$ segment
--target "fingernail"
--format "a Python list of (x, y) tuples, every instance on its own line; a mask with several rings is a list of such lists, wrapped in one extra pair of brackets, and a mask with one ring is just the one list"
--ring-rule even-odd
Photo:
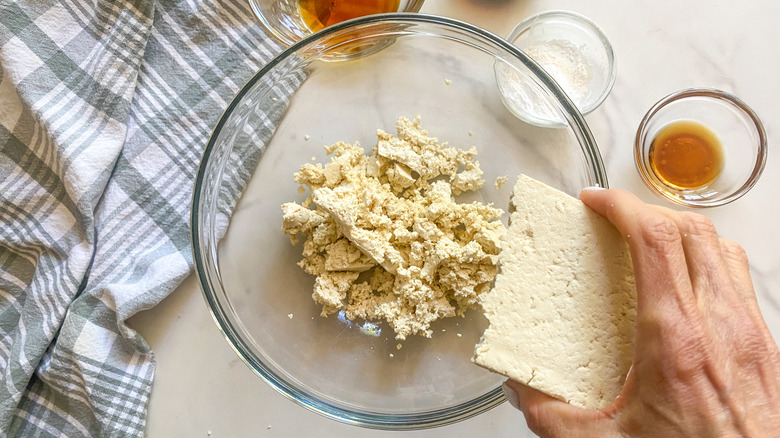
[(518, 397), (516, 391), (509, 386), (505, 381), (502, 385), (502, 389), (505, 397), (507, 400), (514, 408), (519, 409)]
[(605, 188), (600, 186), (589, 186), (584, 188), (583, 187), (582, 191), (596, 191), (605, 190)]

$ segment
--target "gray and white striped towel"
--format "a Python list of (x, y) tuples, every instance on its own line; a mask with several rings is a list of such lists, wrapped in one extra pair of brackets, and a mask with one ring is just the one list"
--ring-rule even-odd
[(159, 302), (191, 271), (188, 217), (191, 192), (197, 165), (212, 127), (239, 87), (281, 48), (260, 29), (245, 0), (0, 0), (0, 435), (5, 436), (143, 436), (147, 403), (154, 372), (154, 357), (145, 341), (125, 324), (126, 318)]

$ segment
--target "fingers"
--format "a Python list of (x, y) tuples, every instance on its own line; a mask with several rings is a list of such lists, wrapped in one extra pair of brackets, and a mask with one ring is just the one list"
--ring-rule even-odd
[[(729, 293), (722, 290), (726, 286), (737, 290), (742, 298), (749, 297), (755, 299), (746, 256), (743, 249), (737, 244), (720, 238), (712, 221), (700, 214), (676, 211), (658, 206), (645, 204), (630, 193), (617, 190), (588, 191), (581, 193), (581, 198), (588, 206), (610, 219), (617, 228), (627, 235), (634, 256), (634, 250), (642, 250), (641, 243), (629, 238), (631, 225), (649, 224), (678, 241), (666, 248), (675, 252), (685, 260), (685, 266), (691, 286), (691, 292), (706, 290), (705, 299), (721, 299), (720, 293)], [(660, 216), (667, 218), (670, 223), (664, 223)], [(643, 235), (634, 231), (635, 236)]]
[(681, 235), (681, 239), (693, 292), (696, 296), (705, 311), (716, 304), (731, 306), (737, 304), (735, 300), (742, 300), (735, 293), (735, 283), (732, 274), (732, 267), (728, 265), (722, 249), (721, 240), (712, 221), (705, 216), (695, 213), (674, 211), (663, 207), (653, 206), (654, 209), (676, 223)]
[[(746, 255), (740, 246), (719, 237), (713, 223), (702, 215), (647, 205), (631, 194), (620, 190), (582, 191), (580, 198), (588, 206), (611, 221), (626, 238), (630, 249), (637, 282), (637, 317), (636, 346), (632, 373), (628, 377), (619, 401), (611, 406), (620, 412), (614, 417), (618, 430), (630, 430), (637, 425), (652, 431), (654, 423), (674, 427), (675, 419), (701, 417), (708, 413), (718, 413), (712, 420), (717, 430), (730, 423), (745, 431), (746, 405), (761, 410), (759, 399), (771, 400), (767, 405), (777, 406), (777, 377), (780, 373), (780, 354), (763, 319), (755, 296)], [(649, 414), (660, 421), (636, 422)], [(720, 413), (730, 411), (733, 417), (722, 417)]]
[(750, 274), (750, 269), (746, 252), (741, 246), (729, 240), (721, 238), (719, 243), (727, 266), (733, 281), (737, 295), (743, 305), (746, 309), (754, 323), (763, 333), (766, 342), (770, 344), (774, 342), (771, 334), (765, 322), (758, 303)]
[[(712, 221), (701, 214), (675, 211), (664, 207), (644, 204), (636, 197), (625, 192), (616, 195), (608, 196), (612, 190), (594, 194), (602, 198), (601, 205), (618, 203), (625, 204), (627, 199), (634, 202), (622, 206), (638, 217), (646, 213), (649, 217), (653, 217), (651, 211), (668, 219), (677, 229), (675, 238), (679, 237), (679, 247), (671, 249), (684, 259), (691, 291), (695, 296), (702, 310), (709, 313), (714, 306), (727, 307), (748, 303), (757, 309), (746, 255), (740, 246), (720, 238)], [(588, 205), (593, 194), (586, 190), (581, 197)], [(687, 288), (676, 289), (684, 293)], [(619, 224), (615, 223), (616, 227), (620, 228)]]
[(537, 435), (545, 437), (577, 437), (614, 436), (615, 425), (612, 419), (600, 411), (583, 409), (554, 398), (534, 389), (515, 381), (507, 380), (502, 386), (508, 401), (516, 408), (523, 412), (528, 426)]
[(642, 292), (638, 296), (638, 314), (646, 314), (649, 309), (656, 309), (655, 313), (665, 315), (673, 319), (681, 310), (686, 311), (688, 307), (695, 304), (680, 232), (676, 223), (640, 200), (628, 191), (613, 190), (584, 190), (579, 197), (589, 207), (612, 222), (627, 240), (631, 254), (637, 285), (637, 290)]
[(750, 269), (746, 252), (741, 246), (729, 240), (720, 238), (719, 245), (729, 272), (734, 281), (735, 287), (741, 298), (747, 303), (758, 306), (750, 274)]
[[(638, 331), (643, 331), (643, 335), (654, 335), (659, 347), (667, 353), (679, 352), (674, 356), (694, 363), (701, 346), (701, 328), (706, 326), (713, 336), (730, 340), (736, 334), (759, 327), (763, 334), (768, 333), (755, 296), (745, 252), (739, 245), (719, 237), (713, 223), (703, 215), (677, 211), (644, 203), (630, 193), (618, 190), (582, 191), (581, 200), (597, 212), (605, 216), (627, 237), (635, 269), (638, 297)], [(653, 336), (648, 336), (636, 341), (653, 343)]]

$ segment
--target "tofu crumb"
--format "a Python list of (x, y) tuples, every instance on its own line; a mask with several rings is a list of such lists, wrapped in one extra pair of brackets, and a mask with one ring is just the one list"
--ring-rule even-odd
[(451, 85), (452, 83), (453, 82), (449, 79), (446, 79), (445, 77), (445, 84), (447, 85)]
[(457, 337), (462, 337), (462, 334), (461, 333), (457, 333)]
[(398, 351), (399, 350), (402, 348), (402, 344), (398, 343), (396, 347)]
[(494, 185), (497, 190), (500, 190), (508, 180), (507, 176), (500, 176), (496, 178)]
[(311, 138), (310, 137), (309, 135), (304, 135), (304, 140), (307, 141)]
[(394, 356), (391, 352), (389, 355), (390, 358), (393, 358)]
[(293, 315), (294, 317), (293, 313), (291, 313), (287, 315), (289, 319), (293, 319)]
[(459, 149), (430, 136), (421, 128), (419, 116), (413, 121), (401, 116), (396, 123), (396, 136), (377, 129), (377, 142), (368, 155), (359, 144), (336, 143), (325, 147), (330, 163), (304, 163), (294, 175), (296, 183), (307, 186), (311, 195), (301, 203), (289, 202), (282, 205), (283, 219), (282, 230), (294, 245), (304, 236), (302, 260), (297, 264), (315, 278), (313, 300), (322, 307), (322, 317), (343, 311), (349, 320), (386, 321), (394, 331), (396, 339), (403, 340), (411, 335), (432, 336), (431, 323), (443, 317), (462, 316), (468, 309), (476, 307), (482, 294), (488, 291), (497, 273), (496, 263), (502, 237), (506, 231), (500, 219), (503, 210), (479, 202), (457, 203), (454, 196), (480, 189), (484, 184), (483, 174), (476, 159), (477, 149)]
[(468, 131), (468, 133), (469, 137), (473, 137), (474, 135), (472, 131)]

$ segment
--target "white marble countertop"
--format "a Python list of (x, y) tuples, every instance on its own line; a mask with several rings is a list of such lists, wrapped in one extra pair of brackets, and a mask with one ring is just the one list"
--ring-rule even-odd
[[(664, 203), (643, 185), (632, 161), (633, 138), (639, 121), (650, 106), (665, 95), (680, 89), (698, 86), (721, 88), (742, 98), (761, 116), (767, 130), (770, 151), (764, 174), (752, 191), (735, 203), (701, 212), (713, 219), (722, 236), (743, 244), (749, 256), (758, 299), (775, 339), (780, 340), (780, 230), (780, 159), (773, 149), (780, 137), (780, 83), (775, 68), (780, 68), (780, 51), (775, 48), (780, 35), (776, 20), (780, 15), (780, 2), (750, 0), (734, 3), (691, 0), (684, 2), (665, 0), (618, 2), (606, 0), (576, 1), (482, 0), (427, 0), (422, 11), (468, 21), (504, 37), (518, 21), (533, 13), (550, 9), (569, 9), (585, 14), (602, 27), (612, 41), (618, 64), (618, 76), (613, 91), (601, 107), (586, 117), (602, 152), (611, 187), (628, 189), (649, 202)], [(313, 413), (286, 399), (254, 375), (230, 348), (209, 314), (195, 278), (191, 277), (155, 308), (135, 316), (129, 322), (147, 340), (156, 353), (157, 368), (150, 401), (147, 434), (151, 437), (242, 437), (247, 436), (292, 437), (298, 436), (343, 437), (386, 436), (433, 437), (481, 435), (486, 436), (534, 436), (526, 429), (522, 414), (505, 404), (482, 415), (451, 426), (425, 431), (407, 432), (379, 432), (341, 424)]]

